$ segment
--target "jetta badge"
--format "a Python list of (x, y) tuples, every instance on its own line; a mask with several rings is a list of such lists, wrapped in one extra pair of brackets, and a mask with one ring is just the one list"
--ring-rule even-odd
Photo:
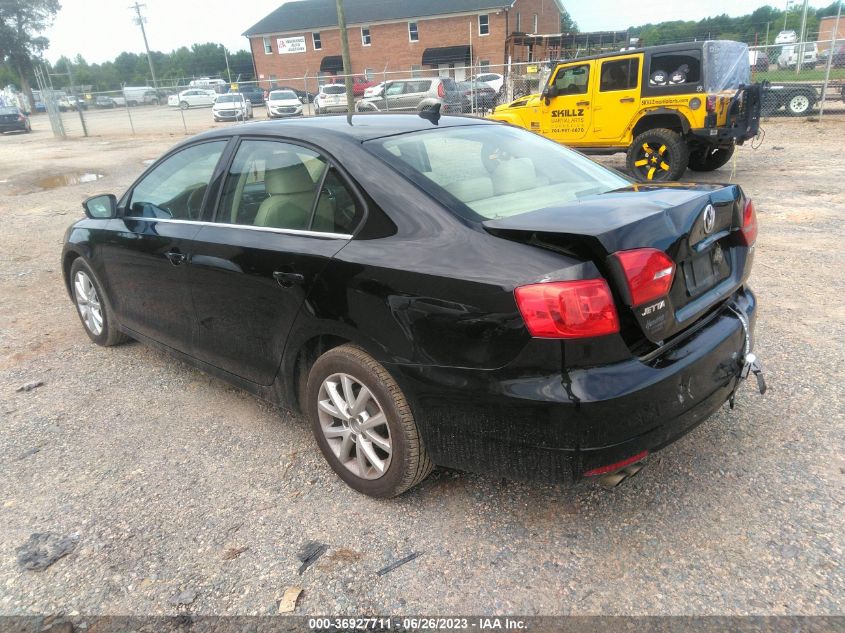
[(705, 208), (702, 215), (703, 219), (703, 227), (705, 234), (711, 234), (715, 226), (715, 210), (712, 204), (708, 204)]

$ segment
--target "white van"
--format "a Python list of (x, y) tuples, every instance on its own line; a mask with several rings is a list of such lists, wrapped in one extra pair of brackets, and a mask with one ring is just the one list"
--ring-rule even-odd
[[(815, 68), (818, 62), (818, 50), (816, 42), (806, 42), (802, 44), (790, 44), (783, 47), (780, 54), (777, 59), (777, 66), (781, 69), (792, 69), (796, 68), (800, 56), (802, 68), (811, 69)], [(801, 52), (803, 48), (803, 57)]]
[(211, 89), (215, 89), (226, 86), (227, 82), (222, 79), (203, 77), (202, 78), (191, 80), (189, 83), (189, 87), (194, 88)]

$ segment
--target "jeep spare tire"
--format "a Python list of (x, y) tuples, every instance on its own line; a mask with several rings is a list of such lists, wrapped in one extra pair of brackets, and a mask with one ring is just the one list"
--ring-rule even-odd
[(680, 134), (672, 130), (660, 128), (656, 128), (642, 133), (637, 136), (627, 151), (626, 164), (628, 171), (638, 180), (642, 182), (661, 181), (673, 181), (679, 179), (686, 169), (689, 161), (689, 149)]

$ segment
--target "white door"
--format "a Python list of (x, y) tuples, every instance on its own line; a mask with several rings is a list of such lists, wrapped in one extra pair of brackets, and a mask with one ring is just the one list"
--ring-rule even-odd
[(455, 74), (454, 78), (456, 82), (460, 82), (465, 81), (466, 77), (466, 69), (463, 67), (459, 67), (454, 69)]

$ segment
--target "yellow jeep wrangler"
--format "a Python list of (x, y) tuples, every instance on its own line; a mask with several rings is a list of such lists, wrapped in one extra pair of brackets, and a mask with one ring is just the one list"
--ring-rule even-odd
[(495, 109), (489, 117), (528, 129), (561, 143), (589, 153), (627, 152), (627, 168), (634, 177), (643, 181), (677, 180), (689, 168), (696, 171), (713, 171), (729, 161), (736, 146), (756, 136), (759, 130), (761, 86), (751, 83), (747, 45), (732, 41), (705, 41), (634, 49), (559, 62), (553, 70), (541, 93), (521, 98)]

